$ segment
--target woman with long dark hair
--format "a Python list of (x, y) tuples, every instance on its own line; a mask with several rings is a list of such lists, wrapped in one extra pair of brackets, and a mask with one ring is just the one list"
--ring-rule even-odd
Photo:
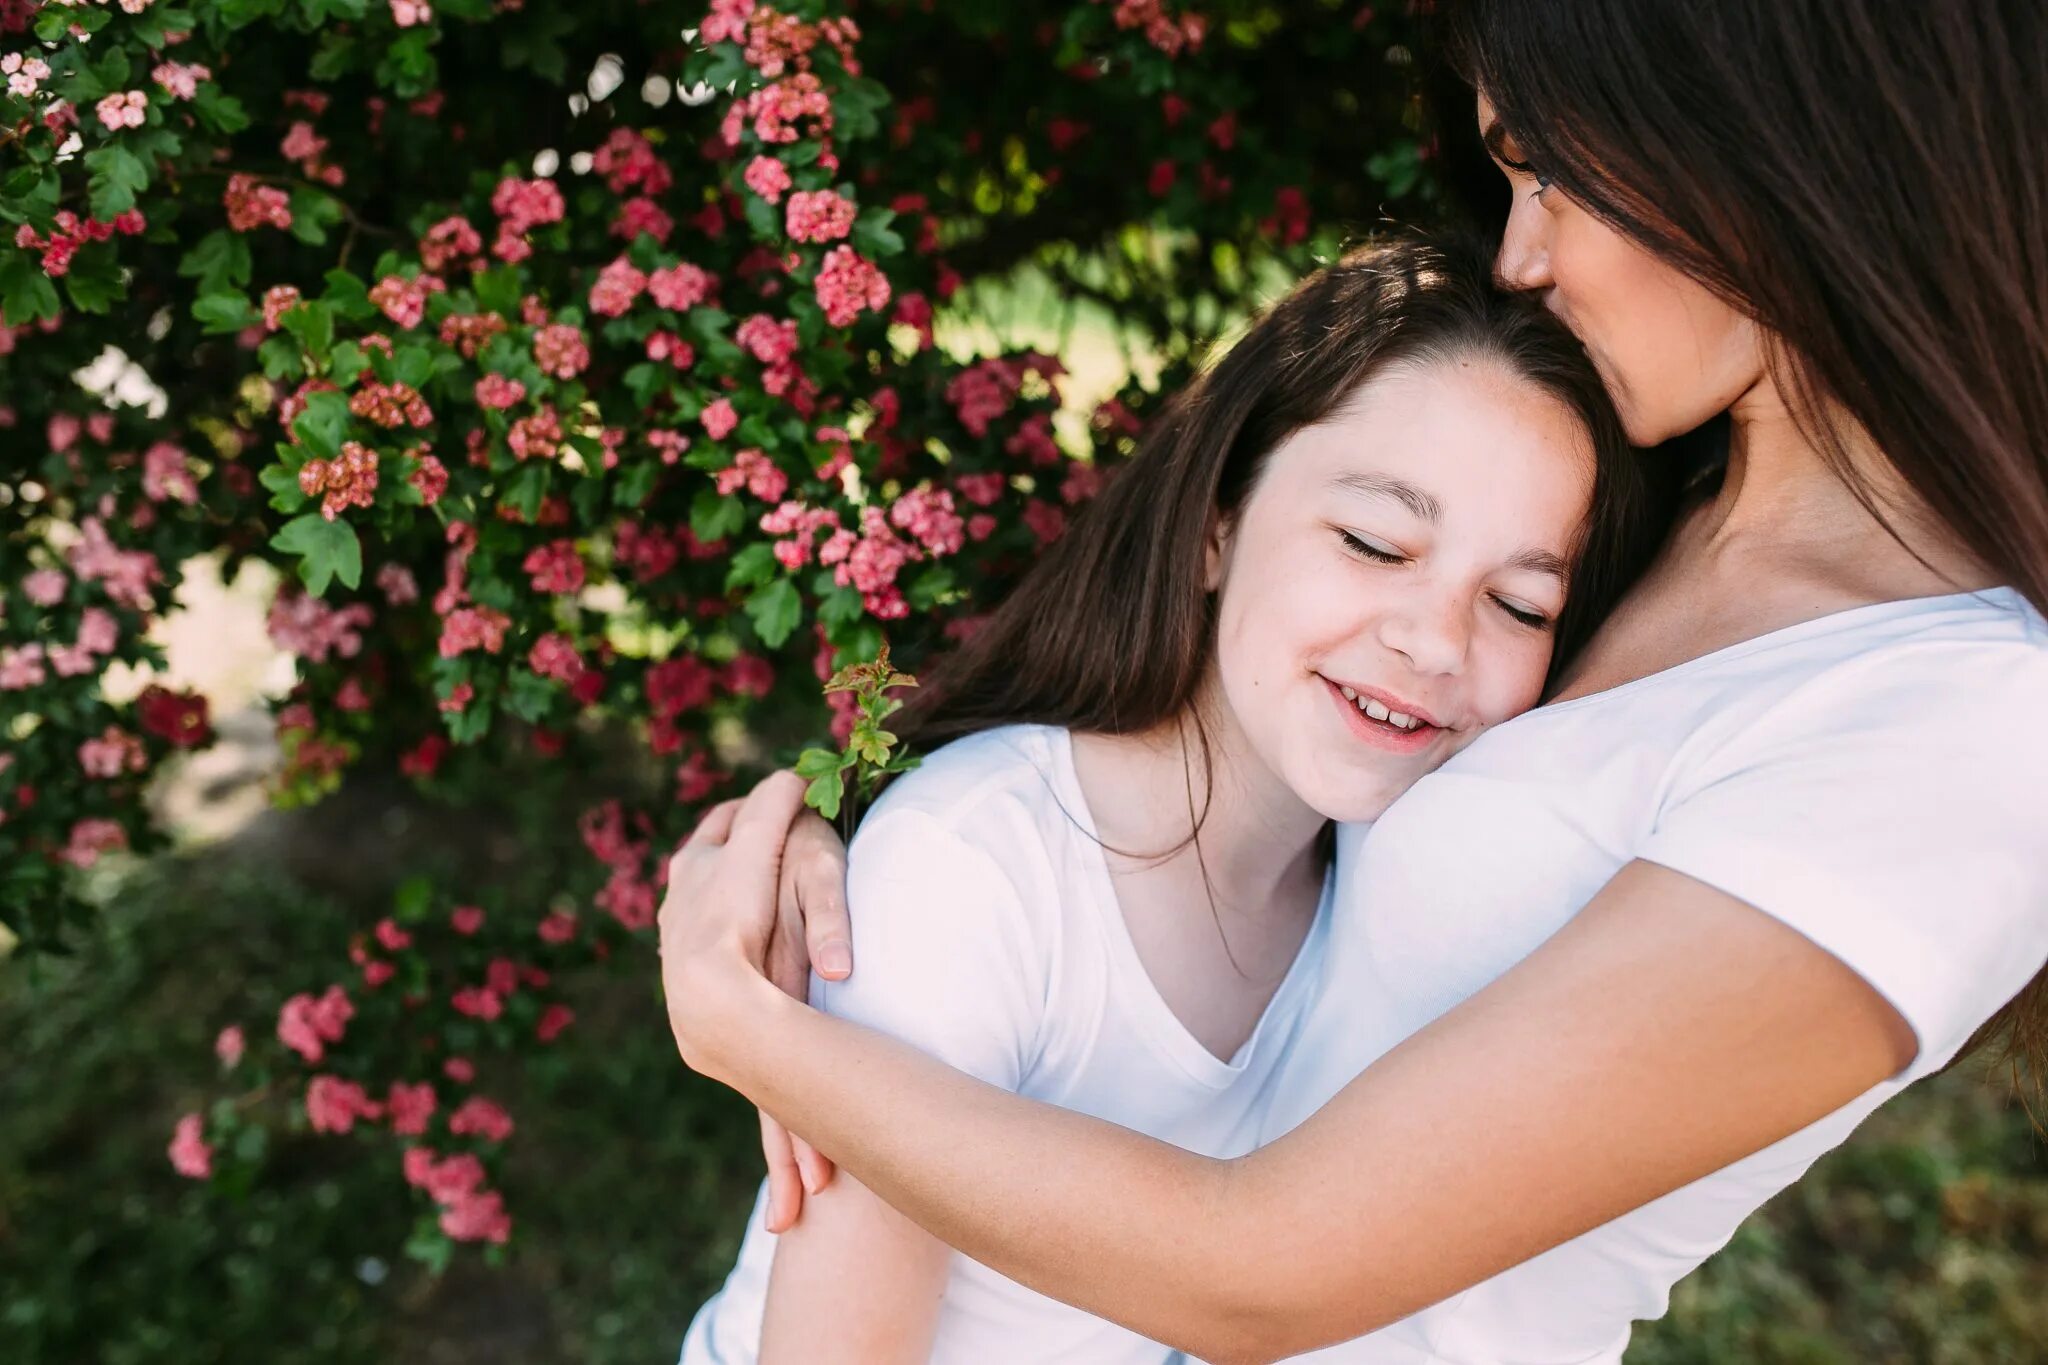
[[(1450, 13), (1451, 49), (1476, 86), (1481, 130), (1515, 197), (1497, 265), (1509, 285), (1538, 293), (1583, 341), (1634, 441), (1647, 447), (1727, 414), (1727, 462), (1696, 484), (1660, 554), (1536, 709), (1495, 729), (1412, 789), (1368, 830), (1340, 833), (1337, 903), (1322, 987), (1277, 1081), (1262, 1149), (1215, 1160), (999, 1092), (790, 999), (763, 975), (795, 781), (771, 778), (744, 807), (717, 810), (675, 860), (662, 944), (672, 1024), (686, 1062), (738, 1088), (935, 1236), (1023, 1283), (1212, 1361), (1267, 1360), (1326, 1346), (1331, 1360), (1411, 1365), (1619, 1361), (1633, 1320), (1661, 1314), (1670, 1286), (1898, 1089), (1984, 1047), (2039, 1065), (2048, 1025), (2048, 826), (2048, 431), (2048, 13), (2022, 3), (1896, 5), (1884, 0), (1468, 0)], [(805, 931), (821, 969), (843, 975), (846, 932), (813, 840), (791, 869), (811, 882)]]

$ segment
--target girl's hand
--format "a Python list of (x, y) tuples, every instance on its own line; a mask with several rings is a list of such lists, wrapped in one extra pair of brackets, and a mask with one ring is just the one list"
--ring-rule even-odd
[[(783, 846), (776, 924), (768, 945), (767, 975), (778, 987), (799, 1001), (807, 998), (811, 971), (829, 980), (844, 980), (852, 970), (850, 922), (846, 899), (847, 849), (832, 825), (813, 812), (800, 812)], [(760, 1118), (769, 1192), (764, 1222), (768, 1231), (781, 1233), (798, 1222), (806, 1195), (821, 1192), (833, 1178), (833, 1164), (763, 1111)]]
[(712, 809), (670, 861), (668, 886), (659, 917), (663, 985), (672, 1030), (684, 1061), (698, 1072), (729, 1083), (735, 1047), (745, 1042), (749, 1000), (758, 1001), (766, 984), (766, 963), (775, 926), (784, 846), (792, 820), (801, 808), (805, 783), (792, 773), (778, 772), (763, 780), (745, 800), (728, 801)]

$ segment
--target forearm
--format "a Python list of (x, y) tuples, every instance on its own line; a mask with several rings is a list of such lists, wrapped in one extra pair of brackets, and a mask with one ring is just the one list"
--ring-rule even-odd
[(1285, 1248), (1244, 1212), (1235, 1164), (1204, 1158), (1104, 1122), (1027, 1100), (964, 1075), (891, 1038), (832, 1019), (764, 988), (746, 1005), (745, 1022), (720, 1049), (714, 1072), (839, 1161), (880, 1197), (936, 1237), (1021, 1283), (1153, 1338), (1213, 1360), (1249, 1359), (1263, 1349), (1270, 1324), (1298, 1306)]
[(759, 1358), (762, 1365), (920, 1365), (929, 1359), (946, 1277), (948, 1249), (851, 1178), (844, 1177), (809, 1200), (802, 1221), (778, 1238), (764, 1315)]

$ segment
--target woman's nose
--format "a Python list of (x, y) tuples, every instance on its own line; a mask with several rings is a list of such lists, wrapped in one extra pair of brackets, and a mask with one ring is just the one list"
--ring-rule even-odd
[(1548, 288), (1553, 283), (1550, 270), (1547, 215), (1531, 194), (1518, 192), (1506, 225), (1496, 260), (1496, 272), (1505, 287), (1515, 290), (1538, 290)]

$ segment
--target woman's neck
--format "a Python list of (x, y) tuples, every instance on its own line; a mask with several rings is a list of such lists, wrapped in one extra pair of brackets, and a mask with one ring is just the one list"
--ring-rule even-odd
[[(1170, 874), (1197, 872), (1211, 891), (1219, 914), (1227, 919), (1257, 918), (1273, 907), (1295, 907), (1300, 886), (1320, 880), (1316, 840), (1327, 821), (1299, 798), (1250, 752), (1243, 735), (1217, 705), (1203, 707), (1207, 749), (1191, 715), (1144, 733), (1131, 735), (1075, 734), (1076, 770), (1100, 835), (1120, 873), (1155, 867)], [(1189, 840), (1199, 819), (1199, 844)]]

